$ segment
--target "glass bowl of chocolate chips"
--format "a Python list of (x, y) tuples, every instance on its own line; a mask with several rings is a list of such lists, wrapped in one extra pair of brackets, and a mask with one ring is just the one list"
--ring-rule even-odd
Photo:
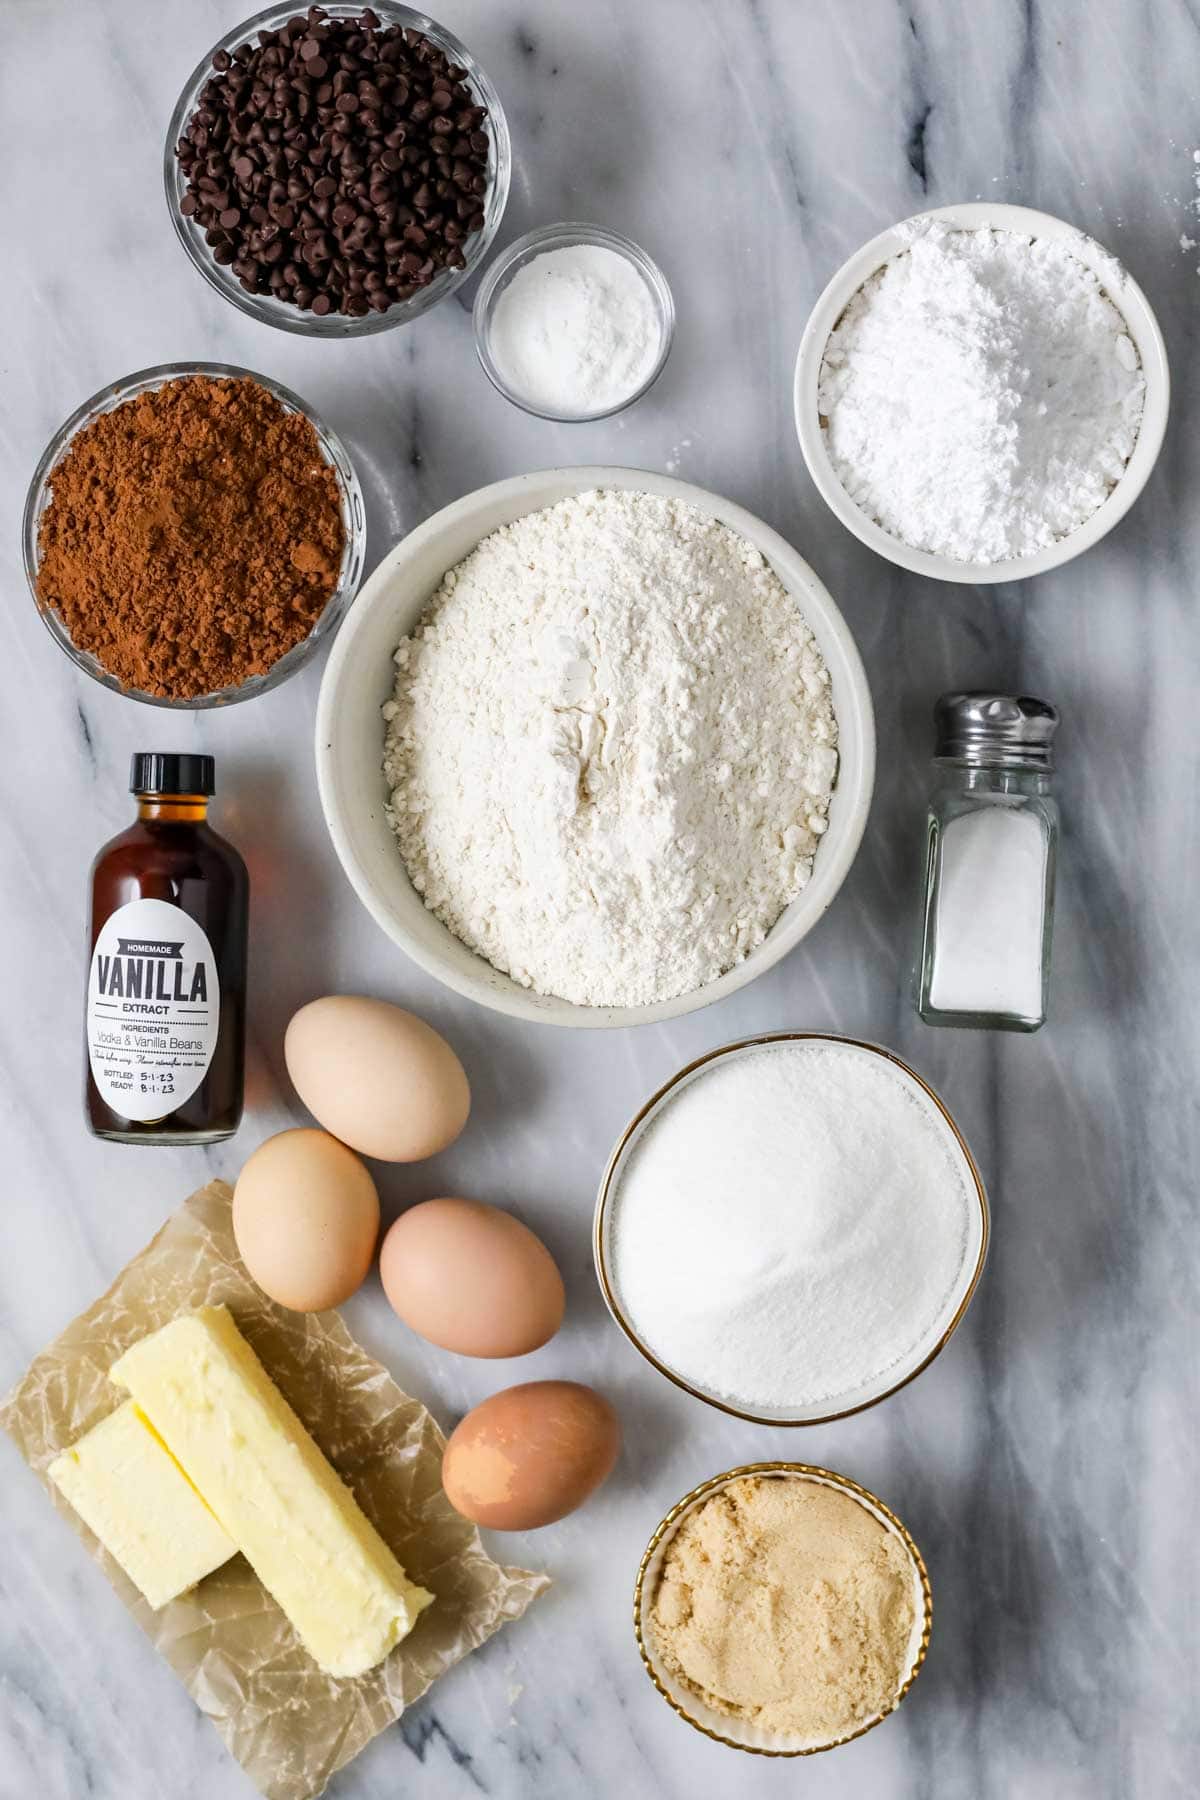
[(165, 189), (176, 235), (204, 279), (242, 312), (285, 331), (332, 338), (369, 334), (406, 323), (454, 291), (481, 264), (496, 234), (507, 202), (511, 170), (510, 138), (498, 95), (484, 72), (452, 33), (419, 12), (381, 0), (374, 6), (271, 7), (226, 33), (189, 78), (171, 116), (164, 158)]

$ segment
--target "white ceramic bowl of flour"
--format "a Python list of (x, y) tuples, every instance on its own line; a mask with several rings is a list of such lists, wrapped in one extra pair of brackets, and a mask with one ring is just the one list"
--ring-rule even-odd
[(1081, 525), (1035, 553), (993, 562), (965, 561), (917, 548), (882, 527), (850, 496), (831, 460), (818, 402), (821, 371), (830, 335), (863, 285), (910, 246), (896, 226), (872, 239), (843, 265), (818, 299), (801, 339), (794, 375), (794, 407), (797, 432), (808, 469), (822, 497), (845, 526), (865, 544), (899, 567), (936, 579), (986, 585), (1027, 578), (1063, 565), (1095, 544), (1125, 516), (1143, 490), (1159, 454), (1167, 422), (1170, 386), (1165, 346), (1157, 320), (1142, 290), (1107, 250), (1071, 224), (1031, 208), (973, 202), (934, 209), (917, 217), (971, 232), (986, 227), (1062, 244), (1094, 274), (1124, 322), (1138, 354), (1145, 383), (1142, 417), (1131, 456), (1107, 498)]
[(688, 1065), (647, 1101), (617, 1142), (600, 1186), (594, 1222), (594, 1258), (603, 1297), (615, 1321), (644, 1357), (677, 1386), (725, 1412), (759, 1423), (790, 1426), (824, 1423), (874, 1405), (913, 1379), (943, 1349), (964, 1315), (982, 1272), (990, 1230), (986, 1194), (969, 1148), (940, 1098), (901, 1060), (880, 1047), (822, 1033), (779, 1033), (724, 1046)]
[[(868, 814), (874, 778), (875, 734), (869, 690), (855, 643), (836, 605), (808, 565), (780, 536), (744, 509), (688, 484), (647, 471), (596, 466), (531, 473), (484, 488), (443, 509), (403, 539), (365, 584), (331, 651), (318, 702), (315, 749), (322, 808), (336, 852), (352, 885), (378, 924), (418, 965), (462, 995), (510, 1016), (573, 1027), (617, 1027), (676, 1018), (740, 989), (785, 956), (809, 932), (832, 903), (857, 853)], [(413, 887), (385, 812), (382, 705), (393, 695), (395, 647), (414, 629), (443, 577), (496, 528), (561, 500), (600, 487), (675, 497), (724, 522), (758, 548), (803, 612), (829, 672), (838, 732), (839, 767), (825, 831), (807, 884), (760, 945), (727, 973), (692, 992), (653, 1005), (612, 1007), (578, 1005), (525, 988), (468, 948), (426, 907)]]

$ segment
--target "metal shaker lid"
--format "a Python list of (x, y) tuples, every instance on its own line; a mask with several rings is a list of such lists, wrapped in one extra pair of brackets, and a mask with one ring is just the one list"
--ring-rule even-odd
[(934, 707), (936, 734), (935, 758), (981, 767), (1048, 769), (1053, 767), (1053, 739), (1059, 723), (1059, 713), (1052, 705), (1032, 697), (977, 691), (942, 695)]

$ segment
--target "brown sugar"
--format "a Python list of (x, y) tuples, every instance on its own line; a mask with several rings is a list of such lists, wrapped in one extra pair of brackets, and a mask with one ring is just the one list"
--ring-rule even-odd
[(337, 476), (322, 455), (315, 427), (251, 379), (190, 376), (166, 382), (100, 415), (78, 432), (51, 479), (51, 500), (39, 524), (38, 600), (58, 613), (75, 646), (93, 655), (124, 686), (166, 698), (195, 698), (264, 674), (311, 631), (337, 584), (345, 540)]
[(855, 1733), (894, 1705), (910, 1665), (917, 1599), (913, 1566), (902, 1539), (845, 1491), (813, 1480), (793, 1477), (744, 1477), (715, 1492), (686, 1517), (666, 1549), (649, 1616), (655, 1645), (671, 1674), (717, 1712), (808, 1743), (826, 1743)]

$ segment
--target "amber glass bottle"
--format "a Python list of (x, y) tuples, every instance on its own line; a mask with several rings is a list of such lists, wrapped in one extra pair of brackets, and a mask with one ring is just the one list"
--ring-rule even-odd
[(86, 1005), (86, 1106), (90, 1129), (103, 1139), (138, 1144), (200, 1144), (230, 1137), (240, 1122), (243, 1100), (248, 878), (241, 856), (207, 824), (208, 801), (214, 790), (214, 759), (207, 755), (140, 753), (133, 756), (130, 787), (138, 799), (138, 820), (99, 851), (91, 873), (90, 957)]

